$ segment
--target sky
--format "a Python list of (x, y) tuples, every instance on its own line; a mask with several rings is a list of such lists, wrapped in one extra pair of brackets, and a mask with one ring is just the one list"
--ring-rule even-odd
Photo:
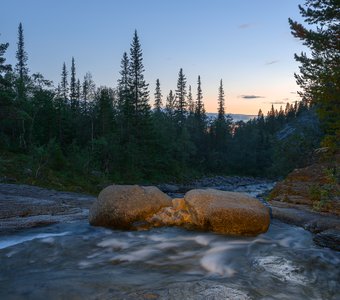
[(197, 88), (197, 76), (201, 76), (204, 103), (207, 112), (216, 112), (219, 82), (222, 78), (225, 94), (226, 112), (231, 113), (256, 115), (260, 107), (265, 114), (274, 103), (275, 109), (300, 99), (296, 93), (299, 89), (295, 81), (294, 72), (298, 72), (298, 64), (294, 59), (294, 53), (308, 50), (290, 34), (288, 18), (301, 22), (298, 5), (303, 4), (304, 0), (94, 0), (0, 0), (2, 11), (0, 22), (0, 43), (9, 42), (10, 45), (6, 54), (7, 62), (15, 65), (18, 24), (22, 22), (29, 69), (31, 73), (40, 72), (57, 86), (59, 81), (63, 62), (70, 68), (72, 56), (75, 60), (77, 77), (82, 81), (86, 72), (91, 72), (97, 85), (116, 86), (119, 75), (121, 58), (124, 52), (129, 52), (134, 30), (137, 30), (142, 46), (146, 80), (149, 84), (150, 100), (152, 105), (156, 79), (160, 80), (164, 103), (167, 94), (176, 88), (179, 69), (182, 68), (195, 97)]

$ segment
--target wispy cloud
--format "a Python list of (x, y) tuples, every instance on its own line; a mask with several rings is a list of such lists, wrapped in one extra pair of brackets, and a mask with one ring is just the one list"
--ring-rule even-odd
[(265, 98), (264, 96), (252, 95), (241, 95), (238, 97), (245, 99), (249, 100), (247, 99), (252, 99)]
[(237, 27), (240, 29), (246, 29), (252, 26), (252, 24), (250, 23), (243, 23), (245, 24), (241, 24)]
[(279, 60), (271, 60), (273, 61), (269, 61), (264, 64), (266, 65), (270, 65), (275, 64), (279, 62)]
[(270, 104), (277, 105), (283, 105), (287, 103), (288, 102), (279, 101), (275, 101), (277, 102), (270, 102)]
[(281, 100), (283, 101), (274, 101), (269, 102), (267, 101), (261, 103), (265, 104), (280, 105), (285, 105), (289, 102), (291, 102), (288, 98), (284, 98), (284, 99)]

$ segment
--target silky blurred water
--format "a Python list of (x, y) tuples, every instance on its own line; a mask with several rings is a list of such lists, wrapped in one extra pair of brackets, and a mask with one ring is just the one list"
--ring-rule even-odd
[[(340, 253), (314, 245), (310, 233), (300, 228), (282, 223), (278, 221), (273, 221), (268, 232), (254, 238), (237, 238), (209, 233), (189, 231), (177, 228), (160, 228), (147, 231), (121, 231), (89, 226), (85, 220), (78, 222), (28, 230), (21, 233), (0, 237), (0, 299), (173, 299), (174, 292), (170, 289), (179, 289), (203, 282), (214, 287), (211, 299), (218, 299), (219, 287), (230, 287), (244, 295), (244, 299), (339, 299), (340, 283)], [(193, 299), (200, 299), (198, 295), (191, 295)]]

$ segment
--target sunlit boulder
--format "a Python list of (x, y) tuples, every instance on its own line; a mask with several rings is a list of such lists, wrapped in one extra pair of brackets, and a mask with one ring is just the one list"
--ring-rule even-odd
[(145, 187), (134, 185), (111, 185), (102, 190), (90, 210), (89, 217), (89, 221), (91, 225), (110, 227), (120, 229), (127, 229), (134, 228), (135, 224), (143, 221), (157, 212), (164, 207), (172, 206), (171, 198), (162, 192), (156, 187), (151, 186)]
[(196, 189), (186, 193), (184, 197), (188, 211), (191, 216), (191, 220), (195, 227), (202, 230), (206, 230), (224, 234), (237, 235), (256, 235), (267, 231), (270, 223), (270, 217), (269, 210), (258, 200), (242, 193), (229, 192), (211, 189), (202, 190)]

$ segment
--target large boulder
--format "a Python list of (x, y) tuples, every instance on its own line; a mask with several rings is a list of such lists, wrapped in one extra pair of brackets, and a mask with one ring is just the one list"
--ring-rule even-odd
[(223, 234), (238, 235), (256, 235), (267, 231), (270, 223), (270, 217), (269, 210), (258, 200), (242, 193), (229, 192), (211, 189), (202, 190), (197, 188), (196, 190), (192, 190), (185, 194), (185, 200), (193, 225), (197, 228), (203, 230), (208, 230)]
[(136, 185), (111, 185), (102, 190), (90, 210), (89, 217), (89, 221), (91, 225), (110, 227), (120, 229), (130, 229), (135, 228), (135, 224), (139, 222), (143, 222), (161, 209), (161, 208), (171, 206), (171, 198), (162, 192), (156, 187), (151, 186), (143, 187)]

